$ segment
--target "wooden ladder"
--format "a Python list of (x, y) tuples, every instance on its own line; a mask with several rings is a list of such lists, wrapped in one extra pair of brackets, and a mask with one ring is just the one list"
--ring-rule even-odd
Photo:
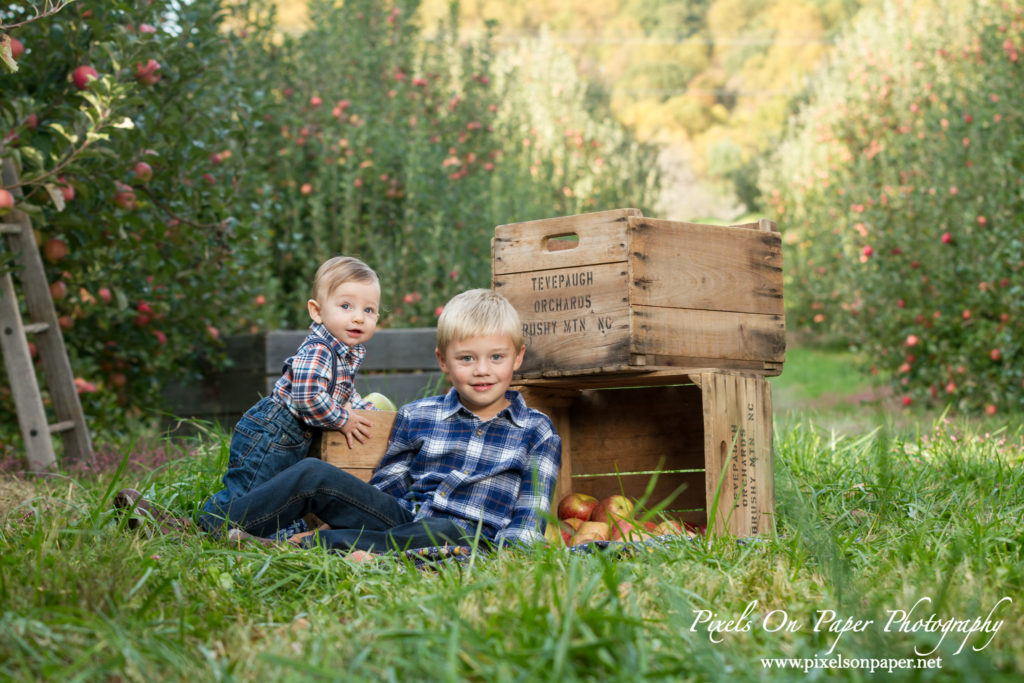
[[(0, 218), (0, 233), (5, 237), (15, 265), (12, 270), (0, 264), (0, 344), (31, 472), (41, 472), (53, 469), (56, 460), (51, 433), (61, 433), (65, 457), (72, 462), (92, 462), (94, 455), (72, 371), (31, 222), (24, 212), (14, 210)], [(34, 334), (56, 422), (49, 424), (28, 344), (27, 334)], [(17, 172), (11, 159), (3, 159), (1, 186), (10, 187), (18, 183)], [(11, 270), (18, 271), (30, 322), (23, 322)], [(23, 196), (19, 188), (11, 192), (17, 197)]]

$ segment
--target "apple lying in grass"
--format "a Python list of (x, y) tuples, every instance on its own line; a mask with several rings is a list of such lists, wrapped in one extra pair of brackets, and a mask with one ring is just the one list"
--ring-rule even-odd
[(593, 510), (590, 517), (591, 521), (598, 521), (606, 523), (610, 523), (617, 519), (629, 519), (633, 513), (634, 505), (632, 501), (625, 496), (617, 494), (602, 499)]
[(580, 524), (571, 538), (570, 545), (576, 545), (596, 541), (606, 541), (610, 540), (610, 532), (609, 525), (603, 522), (587, 521)]
[(655, 531), (656, 535), (677, 535), (682, 536), (695, 537), (699, 535), (696, 530), (696, 527), (690, 528), (693, 525), (685, 525), (673, 520), (665, 520), (658, 524)]
[(610, 540), (615, 541), (642, 541), (647, 540), (653, 537), (652, 533), (643, 528), (640, 524), (623, 519), (617, 519), (609, 522), (610, 530)]
[(565, 544), (565, 531), (559, 528), (559, 524), (555, 522), (548, 522), (546, 526), (544, 536), (546, 541), (550, 544), (561, 546)]
[(585, 494), (577, 493), (573, 493), (564, 497), (559, 503), (557, 510), (557, 515), (560, 520), (565, 520), (571, 518), (575, 518), (586, 521), (591, 519), (592, 510), (598, 505), (598, 501), (595, 497)]

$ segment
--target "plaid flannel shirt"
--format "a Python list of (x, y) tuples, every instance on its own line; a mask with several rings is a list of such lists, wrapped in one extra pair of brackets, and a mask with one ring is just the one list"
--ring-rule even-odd
[[(274, 397), (285, 405), (304, 424), (324, 429), (339, 430), (348, 421), (349, 411), (343, 406), (350, 401), (354, 409), (373, 409), (372, 404), (365, 402), (354, 388), (354, 378), (367, 353), (362, 343), (350, 347), (338, 340), (322, 324), (313, 323), (305, 342), (317, 337), (330, 342), (330, 348), (321, 342), (306, 345), (286, 361), (285, 371), (275, 384), (273, 392)], [(331, 381), (332, 365), (331, 354), (337, 354), (337, 374), (333, 394), (328, 393)]]
[(446, 395), (425, 398), (403, 406), (397, 414), (387, 451), (369, 483), (396, 497), (418, 519), (426, 517), (447, 517), (473, 535), (481, 522), (482, 537), (498, 543), (512, 541), (532, 542), (543, 539), (544, 519), (539, 513), (549, 511), (560, 465), (561, 441), (549, 418), (542, 413), (528, 408), (518, 391), (505, 392), (510, 405), (485, 423), (461, 404), (453, 388)]

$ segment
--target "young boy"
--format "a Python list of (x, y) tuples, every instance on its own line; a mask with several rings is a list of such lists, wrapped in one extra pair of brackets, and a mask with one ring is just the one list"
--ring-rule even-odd
[[(355, 391), (353, 381), (366, 353), (363, 344), (374, 335), (379, 314), (380, 288), (377, 274), (363, 262), (351, 257), (337, 256), (323, 263), (316, 273), (307, 307), (312, 322), (310, 332), (293, 356), (288, 359), (271, 395), (262, 399), (246, 412), (234, 428), (230, 444), (228, 469), (223, 478), (224, 488), (206, 502), (200, 521), (211, 531), (221, 528), (223, 517), (234, 501), (306, 457), (315, 430), (341, 430), (351, 447), (354, 440), (362, 442), (369, 436), (370, 422), (364, 417), (351, 412), (348, 408), (374, 408)], [(303, 524), (291, 529), (301, 533)]]
[(228, 538), (268, 537), (310, 512), (326, 523), (317, 537), (305, 537), (301, 543), (339, 549), (382, 550), (449, 544), (470, 544), (478, 534), (485, 543), (528, 542), (543, 540), (544, 513), (549, 509), (560, 463), (561, 442), (547, 416), (526, 406), (520, 394), (509, 389), (513, 374), (521, 365), (525, 351), (519, 315), (505, 298), (490, 290), (476, 289), (455, 296), (445, 307), (438, 321), (436, 358), (454, 387), (446, 395), (424, 398), (400, 408), (386, 453), (368, 484), (320, 459), (306, 458), (231, 503), (229, 508), (203, 512), (216, 524), (224, 516), (233, 528)]

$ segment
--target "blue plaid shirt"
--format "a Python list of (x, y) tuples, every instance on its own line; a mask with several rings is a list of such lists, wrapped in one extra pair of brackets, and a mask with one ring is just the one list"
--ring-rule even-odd
[[(376, 409), (371, 404), (364, 401), (354, 387), (354, 378), (366, 354), (365, 347), (361, 344), (350, 347), (337, 339), (322, 324), (313, 323), (306, 341), (316, 337), (329, 341), (330, 347), (322, 343), (310, 344), (286, 361), (286, 370), (274, 385), (273, 397), (288, 407), (291, 413), (305, 424), (324, 429), (340, 430), (347, 422), (349, 414), (344, 404), (351, 401), (353, 409)], [(333, 394), (327, 392), (331, 381), (332, 366), (331, 354), (337, 354), (337, 373)]]
[(518, 391), (505, 392), (510, 404), (486, 423), (462, 405), (455, 390), (451, 389), (446, 395), (425, 398), (403, 406), (397, 414), (387, 451), (369, 483), (393, 496), (418, 519), (429, 517), (447, 517), (473, 535), (481, 521), (481, 536), (495, 542), (510, 541), (532, 542), (543, 539), (544, 519), (539, 513), (549, 511), (560, 465), (561, 441), (549, 418), (538, 411), (528, 408)]

